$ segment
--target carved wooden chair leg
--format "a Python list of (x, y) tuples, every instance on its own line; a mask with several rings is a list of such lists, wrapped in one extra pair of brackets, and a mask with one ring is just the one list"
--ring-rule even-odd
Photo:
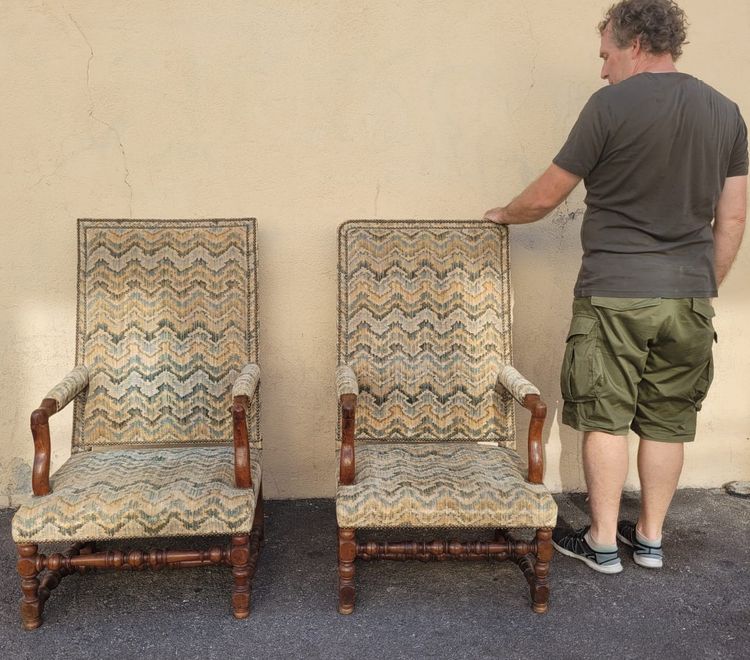
[(76, 572), (82, 574), (87, 570), (83, 567), (73, 568), (63, 560), (78, 556), (87, 552), (83, 552), (84, 547), (84, 543), (75, 543), (65, 552), (61, 555), (54, 555), (46, 558), (47, 571), (41, 579), (38, 591), (38, 595), (42, 609), (51, 595), (51, 591), (58, 587), (62, 579)]
[(547, 612), (549, 596), (549, 565), (553, 555), (553, 546), (551, 541), (552, 535), (552, 529), (548, 528), (539, 528), (536, 533), (537, 552), (536, 553), (536, 561), (534, 565), (534, 582), (532, 590), (533, 611), (539, 613)]
[(40, 571), (37, 567), (38, 546), (33, 544), (17, 544), (19, 559), (17, 563), (17, 569), (21, 579), (21, 587), (23, 594), (20, 605), (20, 610), (23, 627), (27, 630), (38, 628), (42, 623), (41, 615), (43, 604), (39, 597), (40, 582), (38, 578)]
[(354, 581), (355, 569), (355, 562), (357, 553), (355, 531), (354, 529), (346, 528), (338, 528), (338, 566), (339, 578), (338, 582), (339, 598), (338, 611), (342, 614), (350, 614), (353, 612), (355, 603), (355, 585)]
[(250, 576), (251, 570), (249, 564), (250, 557), (249, 534), (231, 536), (230, 561), (234, 583), (232, 591), (232, 602), (234, 617), (238, 619), (243, 619), (248, 617), (250, 613)]

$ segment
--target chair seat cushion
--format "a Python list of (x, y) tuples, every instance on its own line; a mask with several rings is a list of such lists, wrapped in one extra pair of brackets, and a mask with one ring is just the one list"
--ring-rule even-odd
[(504, 527), (525, 528), (554, 527), (557, 516), (556, 503), (544, 485), (530, 484), (524, 478), (522, 462), (514, 450), (504, 447), (486, 446), (473, 443), (372, 443), (357, 444), (355, 452), (356, 469), (354, 485), (338, 485), (336, 506), (338, 526), (349, 528), (429, 527)]
[(260, 452), (251, 448), (252, 489), (237, 489), (234, 480), (234, 455), (232, 446), (182, 448), (124, 450), (79, 453), (71, 456), (51, 478), (52, 491), (49, 495), (32, 497), (31, 502), (19, 508), (13, 520), (12, 533), (16, 543), (32, 543), (130, 538), (238, 534), (248, 533), (251, 529), (261, 476)]

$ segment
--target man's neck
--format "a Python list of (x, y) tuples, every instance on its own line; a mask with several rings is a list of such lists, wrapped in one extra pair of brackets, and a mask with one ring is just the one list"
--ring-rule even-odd
[(641, 60), (637, 61), (634, 70), (633, 75), (646, 72), (655, 73), (666, 73), (677, 72), (674, 61), (670, 55), (663, 55), (665, 56), (653, 57), (645, 57)]

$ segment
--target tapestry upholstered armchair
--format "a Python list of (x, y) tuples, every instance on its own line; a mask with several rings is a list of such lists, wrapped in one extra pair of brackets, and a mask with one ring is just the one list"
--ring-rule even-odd
[[(129, 569), (230, 565), (233, 577), (232, 606), (236, 618), (249, 616), (250, 588), (263, 531), (258, 393), (255, 219), (237, 220), (165, 221), (80, 220), (78, 226), (78, 286), (76, 367), (49, 392), (31, 418), (35, 454), (32, 477), (33, 498), (15, 514), (11, 529), (19, 554), (22, 623), (27, 630), (41, 626), (43, 605), (62, 577), (92, 569)], [(198, 536), (229, 536), (228, 541), (205, 550), (98, 550), (97, 542)], [(48, 418), (74, 401), (71, 457), (50, 477), (50, 433)], [(39, 554), (39, 543), (71, 543), (67, 553)]]
[[(556, 503), (542, 483), (542, 429), (547, 409), (537, 389), (511, 366), (511, 298), (507, 229), (484, 221), (362, 221), (345, 222), (339, 229), (339, 305), (337, 386), (340, 416), (339, 470), (336, 507), (338, 529), (339, 613), (348, 614), (355, 608), (355, 559), (510, 559), (519, 565), (529, 583), (533, 610), (544, 613), (549, 599), (548, 571), (552, 555), (551, 532), (557, 517)], [(483, 529), (489, 540), (442, 540), (423, 542), (358, 542), (357, 534), (393, 528)], [(514, 398), (530, 412), (527, 473), (515, 451)], [(518, 541), (508, 531), (513, 528), (535, 528), (535, 539)]]

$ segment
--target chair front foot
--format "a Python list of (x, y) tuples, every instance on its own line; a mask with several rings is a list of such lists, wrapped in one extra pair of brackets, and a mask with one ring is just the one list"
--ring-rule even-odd
[(251, 575), (250, 560), (250, 551), (249, 534), (232, 536), (230, 551), (230, 561), (232, 568), (232, 574), (234, 582), (232, 592), (232, 604), (234, 617), (238, 619), (248, 618), (250, 613), (250, 579)]
[(350, 614), (354, 611), (355, 599), (355, 588), (354, 577), (355, 573), (356, 545), (355, 530), (348, 528), (338, 528), (338, 591), (339, 597), (338, 612), (345, 615)]
[(548, 610), (549, 592), (549, 565), (553, 555), (553, 548), (551, 540), (552, 534), (552, 530), (548, 528), (537, 529), (536, 538), (537, 547), (536, 560), (534, 566), (534, 579), (531, 586), (532, 608), (535, 613), (544, 613)]
[(42, 626), (41, 616), (43, 603), (39, 596), (40, 582), (38, 578), (39, 571), (37, 568), (38, 546), (34, 544), (17, 544), (19, 558), (17, 564), (17, 569), (21, 579), (21, 587), (23, 594), (20, 604), (20, 610), (23, 628), (27, 630), (32, 630)]

